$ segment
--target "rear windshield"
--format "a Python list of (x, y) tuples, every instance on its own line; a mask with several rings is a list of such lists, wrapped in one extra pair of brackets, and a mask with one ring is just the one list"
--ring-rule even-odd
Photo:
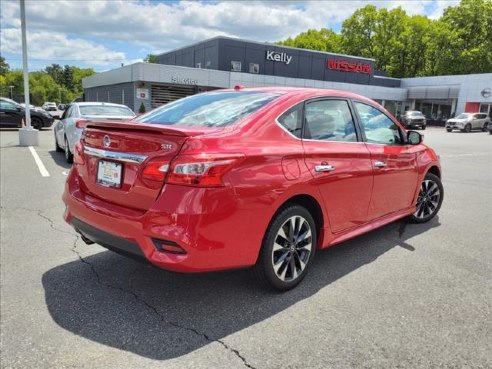
[(222, 127), (230, 125), (251, 114), (267, 104), (279, 96), (278, 94), (262, 92), (249, 91), (235, 92), (224, 92), (197, 94), (168, 104), (139, 117), (136, 120), (143, 123), (166, 125), (189, 126)]
[(79, 107), (81, 115), (96, 115), (119, 116), (126, 116), (131, 117), (135, 116), (132, 110), (126, 107), (122, 106), (118, 106), (90, 105), (80, 105)]

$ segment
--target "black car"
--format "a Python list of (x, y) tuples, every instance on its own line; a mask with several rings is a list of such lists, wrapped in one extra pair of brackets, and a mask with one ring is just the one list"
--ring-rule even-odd
[(405, 127), (410, 129), (419, 127), (417, 128), (425, 129), (426, 127), (426, 119), (424, 115), (419, 111), (406, 111), (401, 117), (400, 121)]
[[(22, 127), (22, 121), (25, 116), (25, 108), (14, 101), (6, 98), (0, 98), (0, 126), (4, 128), (17, 128)], [(54, 118), (46, 111), (38, 109), (30, 109), (31, 121), (32, 128), (40, 129), (45, 127), (49, 127), (53, 124)]]

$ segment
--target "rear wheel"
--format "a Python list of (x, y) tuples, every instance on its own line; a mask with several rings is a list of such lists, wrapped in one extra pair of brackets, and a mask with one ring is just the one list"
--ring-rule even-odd
[(485, 132), (486, 132), (488, 128), (488, 124), (486, 123), (485, 123), (482, 128), (482, 131)]
[(33, 128), (40, 130), (42, 129), (42, 122), (38, 118), (34, 117), (32, 118), (31, 119), (31, 124)]
[(431, 173), (427, 173), (421, 185), (416, 205), (416, 211), (409, 218), (412, 223), (423, 223), (432, 219), (438, 212), (443, 201), (444, 191), (440, 178)]
[(254, 268), (255, 273), (261, 283), (270, 288), (280, 291), (286, 291), (298, 285), (305, 276), (310, 265), (314, 257), (316, 247), (317, 237), (316, 229), (314, 219), (307, 209), (301, 206), (294, 204), (283, 206), (275, 216), (267, 229), (260, 252), (258, 260)]
[(68, 163), (72, 163), (73, 161), (73, 155), (70, 151), (70, 150), (67, 138), (65, 136), (65, 156), (66, 160)]

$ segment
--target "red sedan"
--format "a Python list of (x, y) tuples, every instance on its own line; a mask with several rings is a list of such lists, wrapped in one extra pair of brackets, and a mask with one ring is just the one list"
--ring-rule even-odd
[(63, 199), (66, 205), (65, 220), (75, 228), (87, 243), (96, 242), (109, 249), (128, 256), (143, 259), (159, 267), (180, 272), (201, 272), (253, 266), (261, 281), (278, 290), (287, 290), (297, 285), (305, 276), (314, 258), (316, 249), (323, 249), (404, 217), (416, 223), (430, 221), (439, 211), (444, 196), (439, 159), (433, 150), (423, 144), (419, 132), (405, 131), (386, 110), (370, 99), (343, 91), (288, 88), (237, 88), (194, 95), (163, 106), (126, 123), (117, 122), (89, 123), (75, 149), (73, 167), (67, 180)]

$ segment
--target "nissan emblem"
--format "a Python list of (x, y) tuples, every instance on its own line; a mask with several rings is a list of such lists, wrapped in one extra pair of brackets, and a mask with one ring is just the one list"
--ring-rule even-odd
[(103, 139), (103, 146), (106, 147), (106, 148), (110, 146), (111, 142), (111, 140), (109, 136), (107, 135), (105, 135)]
[(485, 88), (481, 91), (481, 95), (485, 98), (489, 98), (490, 97), (492, 93), (491, 88)]

